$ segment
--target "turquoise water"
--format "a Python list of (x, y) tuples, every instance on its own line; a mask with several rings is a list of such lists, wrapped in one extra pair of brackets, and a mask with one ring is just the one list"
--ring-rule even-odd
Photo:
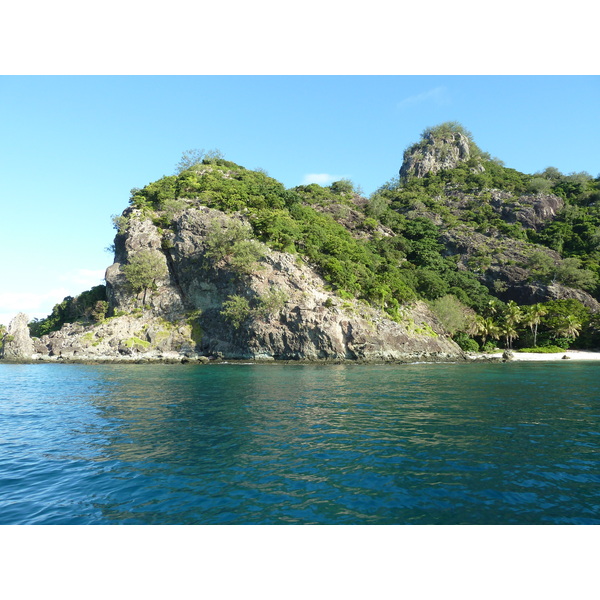
[(0, 365), (0, 524), (600, 524), (600, 363), (560, 363), (467, 365), (207, 365)]

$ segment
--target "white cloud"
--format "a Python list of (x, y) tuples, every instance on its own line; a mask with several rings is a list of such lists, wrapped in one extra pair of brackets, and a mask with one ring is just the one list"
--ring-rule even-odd
[(51, 311), (53, 306), (57, 303), (62, 301), (69, 293), (66, 288), (57, 288), (45, 293), (39, 294), (28, 292), (0, 292), (0, 324), (8, 325), (10, 321), (17, 313), (22, 312), (28, 315), (30, 319), (37, 318), (45, 318)]
[(342, 179), (347, 178), (347, 176), (341, 175), (334, 175), (326, 173), (313, 173), (309, 174), (306, 174), (303, 179), (301, 185), (306, 185), (314, 183), (324, 186), (331, 184), (335, 181), (339, 181)]
[(405, 98), (397, 104), (397, 108), (405, 108), (426, 102), (432, 101), (439, 106), (445, 105), (450, 103), (450, 96), (446, 87), (440, 86), (419, 94)]

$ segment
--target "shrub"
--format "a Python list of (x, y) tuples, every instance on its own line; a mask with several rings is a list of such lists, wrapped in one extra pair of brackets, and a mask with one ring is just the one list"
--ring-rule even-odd
[(122, 342), (124, 347), (132, 349), (137, 351), (141, 351), (148, 350), (151, 346), (150, 342), (141, 339), (137, 337), (132, 337), (127, 339)]
[(552, 181), (546, 178), (542, 177), (533, 177), (529, 182), (527, 187), (527, 191), (535, 194), (540, 193), (549, 193), (552, 188)]
[(60, 329), (64, 324), (75, 322), (79, 320), (87, 321), (91, 320), (95, 321), (99, 321), (105, 318), (109, 308), (108, 302), (106, 302), (106, 287), (103, 285), (98, 285), (86, 291), (75, 297), (68, 296), (54, 306), (50, 315), (44, 319), (35, 319), (29, 323), (30, 334), (35, 337), (40, 337)]
[(479, 352), (479, 345), (476, 340), (473, 339), (463, 332), (460, 332), (452, 338), (459, 346), (463, 351), (468, 352)]
[(237, 220), (232, 220), (224, 224), (215, 218), (209, 225), (205, 240), (205, 256), (212, 261), (213, 265), (217, 265), (220, 261), (225, 261), (232, 270), (239, 276), (248, 275), (256, 269), (259, 260), (265, 256), (265, 249), (263, 245), (253, 238), (251, 228)]
[(481, 352), (489, 353), (494, 351), (497, 350), (497, 346), (495, 342), (491, 341), (487, 341), (486, 343), (482, 345), (481, 350)]
[(467, 332), (472, 329), (476, 314), (453, 295), (449, 294), (429, 302), (429, 305), (432, 310), (449, 334), (453, 336), (459, 332)]
[(230, 322), (235, 329), (239, 329), (243, 323), (243, 322), (247, 320), (251, 314), (251, 311), (249, 301), (244, 297), (237, 295), (230, 295), (227, 300), (223, 303), (223, 310), (219, 312), (226, 320)]
[(256, 310), (256, 314), (264, 319), (280, 311), (285, 305), (288, 298), (286, 293), (283, 290), (272, 287), (267, 293), (266, 293), (259, 297), (258, 306)]
[(522, 348), (517, 350), (518, 352), (525, 353), (555, 353), (564, 352), (565, 348), (557, 345), (552, 345), (548, 346), (540, 347)]

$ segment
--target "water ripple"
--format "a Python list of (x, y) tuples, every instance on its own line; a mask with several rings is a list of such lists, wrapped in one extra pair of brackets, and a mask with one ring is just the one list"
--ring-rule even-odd
[(124, 365), (118, 366), (0, 365), (0, 522), (40, 524), (120, 523), (125, 524), (498, 524), (599, 523), (600, 509), (596, 490), (600, 478), (598, 372), (596, 365), (514, 365), (295, 366), (218, 365), (213, 367)]

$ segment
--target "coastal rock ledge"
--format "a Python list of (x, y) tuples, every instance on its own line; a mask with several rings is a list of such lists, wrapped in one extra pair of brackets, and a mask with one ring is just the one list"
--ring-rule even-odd
[[(383, 311), (358, 300), (341, 298), (328, 289), (326, 283), (309, 263), (296, 255), (272, 250), (263, 244), (259, 259), (253, 269), (242, 274), (233, 270), (227, 256), (217, 260), (208, 258), (207, 237), (217, 222), (221, 232), (245, 224), (242, 214), (230, 215), (205, 207), (184, 209), (174, 216), (174, 226), (168, 237), (148, 218), (136, 209), (127, 209), (128, 228), (115, 238), (115, 262), (106, 271), (107, 297), (110, 317), (94, 322), (67, 323), (59, 330), (32, 340), (29, 336), (24, 314), (14, 320), (8, 332), (14, 338), (4, 344), (4, 357), (13, 360), (88, 362), (206, 362), (214, 360), (291, 361), (437, 362), (466, 360), (464, 353), (448, 335), (424, 302), (403, 307), (400, 319), (393, 320)], [(162, 265), (151, 289), (135, 293), (128, 282), (126, 266), (140, 253), (152, 253)], [(225, 309), (233, 297), (239, 299), (239, 314), (233, 315)]]

